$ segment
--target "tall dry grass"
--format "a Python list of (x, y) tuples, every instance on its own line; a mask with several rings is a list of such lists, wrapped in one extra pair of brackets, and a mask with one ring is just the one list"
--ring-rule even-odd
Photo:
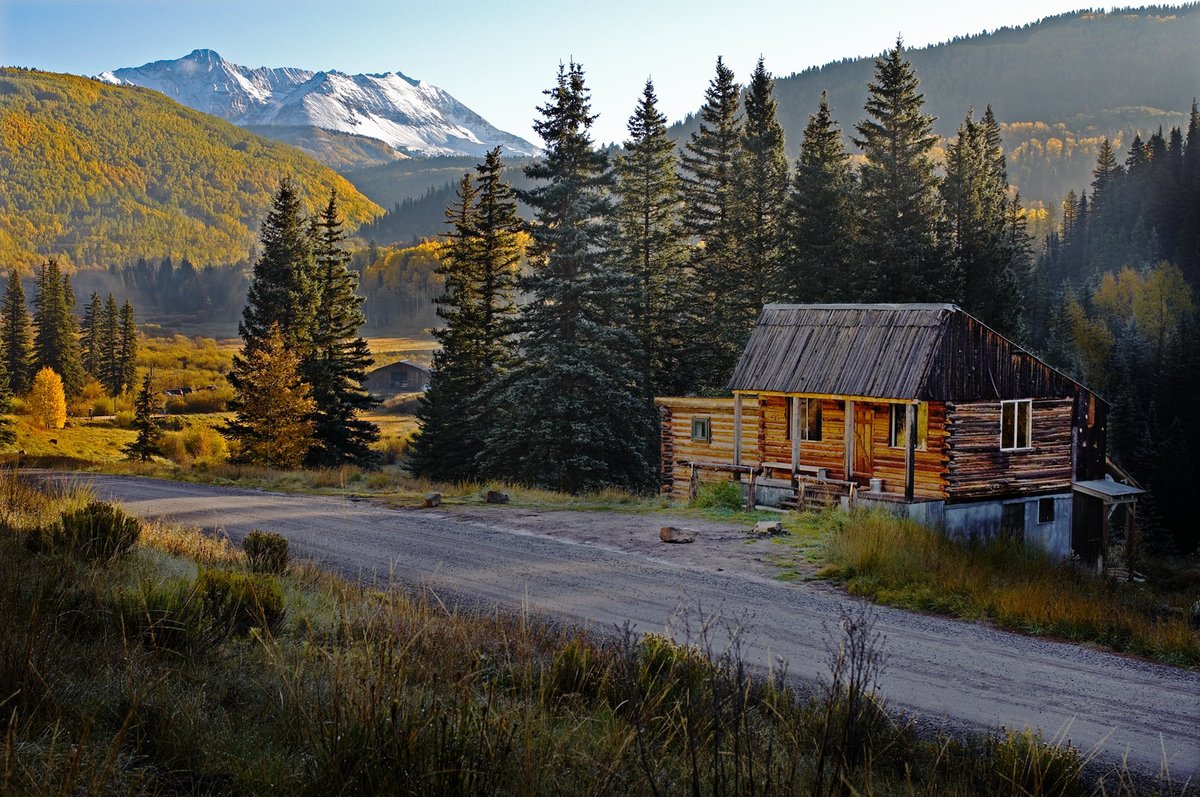
[(1013, 630), (1099, 644), (1181, 665), (1200, 666), (1200, 636), (1183, 613), (1165, 612), (1158, 598), (1136, 585), (1112, 583), (1092, 576), (1069, 564), (1056, 561), (1034, 548), (1012, 541), (999, 540), (977, 546), (963, 545), (921, 525), (880, 512), (860, 512), (831, 522), (836, 528), (827, 541), (828, 574), (845, 580), (849, 591), (884, 603), (971, 618), (986, 618)]

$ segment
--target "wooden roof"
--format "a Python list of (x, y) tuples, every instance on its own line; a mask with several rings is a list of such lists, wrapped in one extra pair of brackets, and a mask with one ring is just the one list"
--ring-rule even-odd
[(731, 379), (731, 391), (799, 393), (907, 400), (965, 401), (990, 399), (1067, 397), (1075, 395), (1080, 386), (952, 304), (835, 304), (793, 305), (773, 304), (765, 306)]

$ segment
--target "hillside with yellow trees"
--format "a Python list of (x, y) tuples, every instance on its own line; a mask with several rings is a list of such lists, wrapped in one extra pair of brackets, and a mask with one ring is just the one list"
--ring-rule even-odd
[(88, 78), (5, 67), (0, 70), (0, 264), (27, 267), (54, 253), (78, 265), (104, 265), (129, 262), (143, 256), (173, 255), (210, 263), (234, 262), (246, 258), (280, 177), (292, 175), (311, 205), (336, 187), (340, 206), (351, 229), (379, 214), (382, 210), (339, 175), (290, 146), (260, 138), (219, 119), (188, 109), (159, 93), (141, 88), (108, 85)]

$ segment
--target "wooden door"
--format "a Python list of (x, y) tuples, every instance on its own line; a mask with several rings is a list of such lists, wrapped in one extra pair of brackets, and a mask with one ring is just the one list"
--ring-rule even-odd
[(873, 474), (873, 434), (874, 412), (873, 407), (856, 405), (854, 411), (853, 457), (852, 468), (855, 479), (865, 482)]

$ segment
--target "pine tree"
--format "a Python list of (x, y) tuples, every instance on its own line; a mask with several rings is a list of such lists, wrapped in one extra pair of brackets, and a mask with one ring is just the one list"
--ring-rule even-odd
[(937, 138), (933, 132), (934, 118), (923, 113), (924, 97), (918, 92), (919, 80), (910, 62), (905, 57), (903, 44), (898, 40), (896, 46), (876, 62), (874, 78), (867, 88), (866, 116), (857, 126), (856, 142), (867, 159), (860, 170), (865, 234), (863, 252), (868, 279), (863, 287), (864, 298), (898, 301), (933, 301), (951, 298), (959, 280), (946, 265), (939, 233), (942, 212), (932, 154)]
[(109, 396), (115, 397), (120, 394), (124, 382), (122, 365), (120, 355), (120, 336), (119, 311), (115, 297), (109, 293), (98, 329), (99, 368), (101, 373), (98, 375)]
[(99, 332), (103, 317), (103, 306), (98, 292), (92, 292), (81, 325), (81, 350), (83, 369), (95, 379), (102, 381)]
[(742, 287), (734, 293), (741, 299), (739, 349), (743, 346), (763, 305), (779, 297), (785, 234), (786, 202), (789, 185), (789, 169), (783, 129), (777, 118), (777, 102), (773, 93), (774, 81), (760, 56), (744, 96), (745, 117), (734, 165), (736, 202), (738, 210), (734, 220)]
[(375, 457), (369, 446), (379, 439), (379, 427), (359, 416), (379, 402), (362, 388), (367, 371), (374, 362), (367, 343), (358, 333), (365, 319), (362, 309), (363, 298), (357, 294), (358, 276), (347, 267), (351, 257), (343, 247), (345, 236), (338, 208), (336, 191), (331, 191), (328, 202), (317, 218), (317, 234), (314, 250), (317, 304), (309, 354), (301, 365), (315, 405), (313, 424), (314, 445), (305, 459), (308, 465), (328, 467), (346, 464), (370, 465)]
[(34, 356), (30, 333), (30, 320), (20, 275), (14, 268), (10, 273), (0, 318), (0, 343), (3, 349), (8, 388), (13, 394), (24, 395), (32, 385)]
[(317, 304), (314, 283), (315, 265), (313, 255), (315, 226), (306, 221), (296, 187), (290, 178), (284, 177), (281, 182), (260, 232), (260, 253), (255, 263), (239, 330), (243, 348), (234, 358), (229, 380), (236, 393), (229, 409), (240, 412), (241, 395), (253, 395), (257, 387), (244, 381), (252, 371), (250, 360), (256, 349), (263, 345), (276, 327), (290, 352), (302, 361), (308, 357)]
[(486, 470), (523, 482), (552, 486), (570, 493), (611, 485), (630, 488), (648, 486), (654, 471), (647, 453), (657, 432), (657, 417), (639, 380), (637, 343), (622, 315), (632, 280), (616, 269), (609, 253), (612, 209), (608, 197), (610, 179), (606, 155), (594, 147), (588, 131), (594, 120), (581, 66), (560, 67), (556, 86), (548, 91), (535, 128), (545, 143), (545, 155), (524, 170), (537, 186), (519, 195), (536, 212), (530, 272), (520, 285), (531, 299), (520, 310), (521, 358), (502, 380), (492, 408), (497, 420), (486, 441), (481, 461)]
[(689, 252), (683, 225), (683, 200), (675, 145), (668, 133), (667, 118), (658, 109), (653, 83), (648, 79), (641, 97), (628, 123), (629, 137), (615, 163), (616, 233), (615, 253), (633, 280), (628, 316), (631, 328), (638, 337), (643, 360), (640, 366), (649, 395), (676, 395), (688, 390), (691, 380), (681, 356), (687, 336), (687, 320), (694, 283), (688, 266)]
[(300, 361), (278, 324), (272, 324), (260, 342), (245, 354), (239, 382), (237, 412), (225, 431), (238, 442), (237, 461), (285, 469), (299, 467), (313, 443), (313, 423), (311, 419), (315, 405), (299, 373)]
[(156, 415), (160, 409), (158, 397), (152, 387), (152, 374), (148, 371), (145, 375), (140, 389), (137, 394), (134, 404), (134, 418), (132, 427), (137, 433), (136, 439), (124, 447), (124, 452), (132, 459), (148, 462), (153, 456), (161, 453), (162, 430)]
[(132, 305), (127, 299), (122, 306), (120, 314), (119, 345), (119, 352), (117, 358), (119, 385), (120, 390), (132, 390), (135, 384), (136, 364), (138, 348), (138, 331)]
[(682, 155), (686, 233), (699, 243), (693, 250), (696, 292), (694, 298), (692, 346), (685, 352), (696, 387), (709, 392), (723, 391), (740, 354), (744, 326), (739, 307), (744, 306), (745, 298), (738, 293), (740, 287), (737, 236), (737, 193), (735, 189), (734, 161), (739, 147), (741, 121), (738, 114), (740, 92), (732, 72), (718, 57), (715, 76), (710, 82), (699, 116), (699, 129), (691, 135)]
[(446, 222), (451, 228), (440, 256), (437, 272), (443, 281), (443, 292), (436, 300), (437, 314), (444, 324), (432, 331), (440, 346), (435, 353), (428, 388), (421, 397), (417, 413), (420, 428), (411, 445), (408, 466), (414, 475), (436, 481), (458, 483), (476, 479), (480, 473), (476, 460), (481, 454), (488, 431), (474, 423), (467, 408), (478, 400), (479, 386), (476, 380), (482, 366), (478, 345), (483, 338), (483, 312), (476, 266), (480, 244), (478, 234), (477, 191), (469, 174), (463, 174), (457, 189), (457, 202), (446, 210)]
[(856, 181), (842, 139), (841, 131), (831, 117), (826, 94), (822, 93), (817, 112), (810, 116), (805, 131), (788, 202), (788, 236), (782, 285), (785, 298), (797, 302), (855, 301), (859, 296), (857, 252), (861, 234)]
[(39, 368), (50, 368), (60, 376), (66, 396), (71, 399), (80, 394), (83, 384), (83, 373), (75, 318), (72, 312), (74, 302), (69, 280), (62, 275), (56, 260), (51, 259), (39, 269), (38, 288), (35, 298), (35, 310), (34, 319), (36, 330), (34, 345), (36, 363)]

